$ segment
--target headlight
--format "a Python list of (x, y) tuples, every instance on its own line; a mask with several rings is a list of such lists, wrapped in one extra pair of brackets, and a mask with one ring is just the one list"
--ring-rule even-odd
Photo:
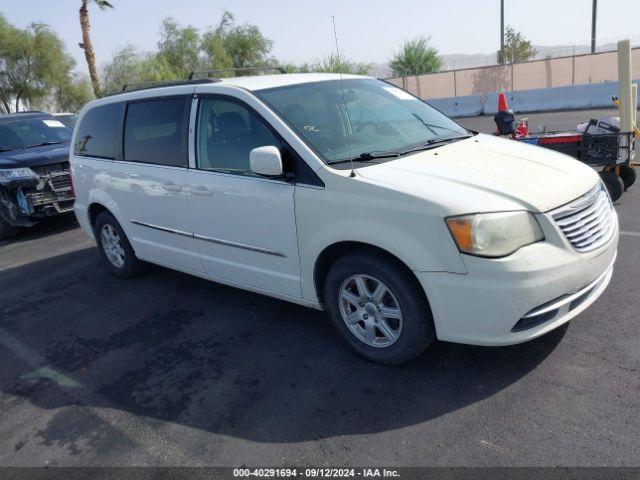
[(32, 178), (36, 179), (38, 178), (37, 174), (27, 167), (11, 169), (0, 169), (0, 178), (5, 179), (25, 179)]
[(544, 239), (542, 231), (534, 215), (526, 211), (478, 214), (450, 217), (446, 219), (447, 225), (460, 251), (472, 255), (487, 257), (500, 257), (508, 255), (525, 246)]

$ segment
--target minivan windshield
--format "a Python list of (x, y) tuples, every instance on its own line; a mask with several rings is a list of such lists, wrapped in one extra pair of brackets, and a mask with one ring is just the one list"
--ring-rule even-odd
[(58, 120), (51, 117), (40, 117), (36, 118), (18, 118), (0, 122), (0, 151), (7, 151), (30, 148), (39, 146), (60, 144), (71, 141), (72, 131)]
[(266, 103), (328, 164), (339, 163), (352, 159), (365, 161), (375, 158), (396, 157), (419, 149), (436, 147), (471, 135), (469, 131), (448, 117), (414, 96), (390, 84), (374, 79), (343, 79), (300, 84), (261, 90), (254, 93)]

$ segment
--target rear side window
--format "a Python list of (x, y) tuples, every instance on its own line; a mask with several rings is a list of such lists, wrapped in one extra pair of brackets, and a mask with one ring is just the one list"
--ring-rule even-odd
[(159, 99), (132, 103), (128, 104), (124, 132), (124, 160), (130, 161), (172, 166), (187, 166), (187, 128), (188, 120), (187, 97), (181, 98)]
[(93, 108), (86, 113), (77, 127), (78, 131), (76, 137), (74, 148), (75, 155), (112, 159), (114, 158), (114, 150), (116, 134), (119, 132), (124, 104), (122, 103), (114, 103)]

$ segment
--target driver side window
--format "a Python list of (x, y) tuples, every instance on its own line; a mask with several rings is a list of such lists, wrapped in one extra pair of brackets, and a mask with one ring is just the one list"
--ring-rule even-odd
[(219, 98), (203, 98), (200, 102), (197, 127), (197, 145), (196, 160), (198, 169), (245, 175), (254, 175), (250, 169), (249, 156), (252, 149), (263, 146), (275, 146), (282, 149), (281, 142), (267, 127), (262, 119), (253, 111), (238, 101)]

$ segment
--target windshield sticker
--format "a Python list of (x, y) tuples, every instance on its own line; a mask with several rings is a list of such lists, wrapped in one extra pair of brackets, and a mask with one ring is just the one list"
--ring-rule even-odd
[(42, 121), (47, 125), (47, 126), (55, 128), (64, 128), (65, 126), (63, 123), (58, 120), (54, 120), (46, 119)]
[(413, 100), (416, 98), (414, 97), (408, 93), (398, 88), (392, 87), (383, 87), (384, 89), (398, 98), (402, 100)]
[(319, 132), (319, 130), (316, 125), (306, 125), (305, 124), (304, 129), (311, 132)]

